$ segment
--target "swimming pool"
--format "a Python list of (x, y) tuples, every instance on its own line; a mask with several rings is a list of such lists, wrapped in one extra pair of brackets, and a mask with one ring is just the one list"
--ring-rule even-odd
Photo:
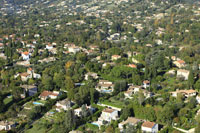
[(33, 102), (33, 104), (38, 105), (44, 105), (41, 103), (37, 102)]
[(113, 91), (111, 90), (102, 90), (102, 93), (111, 93)]
[(94, 123), (94, 122), (90, 124), (100, 127), (101, 126), (97, 123)]

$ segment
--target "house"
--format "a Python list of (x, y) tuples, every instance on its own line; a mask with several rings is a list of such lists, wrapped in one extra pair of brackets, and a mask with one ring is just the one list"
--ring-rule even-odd
[(130, 64), (126, 66), (128, 66), (128, 67), (132, 68), (136, 68), (138, 67), (134, 64)]
[(14, 122), (2, 121), (0, 121), (0, 131), (5, 130), (7, 131), (10, 130), (16, 126)]
[(197, 103), (200, 104), (200, 96), (198, 96), (200, 95), (196, 96)]
[(170, 92), (173, 97), (177, 97), (179, 95), (177, 94), (182, 94), (183, 96), (188, 97), (196, 96), (197, 95), (197, 91), (195, 90), (189, 89), (191, 90), (177, 90), (173, 92)]
[(102, 63), (102, 67), (106, 68), (105, 67), (108, 65), (113, 66), (117, 65), (113, 62), (107, 62), (103, 64)]
[(35, 95), (38, 91), (38, 90), (37, 86), (33, 85), (21, 85), (20, 87), (24, 89), (25, 93), (26, 91), (30, 97), (31, 96)]
[(0, 53), (0, 58), (4, 59), (5, 61), (7, 59), (7, 55), (6, 57), (4, 53)]
[(183, 80), (188, 80), (189, 75), (190, 71), (183, 69), (178, 69), (177, 72), (177, 77), (183, 77), (185, 79)]
[(27, 72), (22, 73), (15, 75), (15, 79), (16, 78), (20, 75), (22, 81), (26, 81), (31, 78), (41, 78), (41, 75), (39, 74), (34, 73), (34, 69), (33, 71), (32, 68), (28, 68), (27, 71)]
[(112, 119), (113, 120), (117, 120), (119, 116), (118, 113), (118, 111), (114, 109), (106, 108), (102, 111), (102, 114), (101, 115), (98, 119), (98, 124), (100, 125), (104, 125), (104, 122), (110, 123)]
[(76, 46), (71, 46), (73, 47), (68, 47), (68, 51), (71, 53), (75, 53), (74, 54), (80, 51), (80, 48)]
[(3, 49), (4, 48), (4, 44), (2, 43), (0, 43), (0, 49)]
[(102, 93), (109, 93), (113, 92), (114, 88), (114, 84), (112, 82), (105, 80), (100, 80), (96, 87), (95, 88), (96, 90)]
[(40, 94), (39, 98), (43, 100), (45, 100), (49, 98), (52, 99), (56, 99), (59, 95), (60, 97), (61, 93), (57, 91), (52, 91), (54, 92), (48, 91), (44, 91)]
[(153, 47), (152, 44), (146, 44), (146, 47)]
[(166, 73), (168, 74), (175, 75), (175, 70), (170, 70)]
[(74, 112), (76, 116), (81, 117), (82, 115), (82, 107), (85, 106), (87, 110), (93, 113), (94, 113), (96, 109), (90, 106), (85, 105), (81, 105), (83, 106), (76, 109), (74, 109)]
[(112, 60), (116, 60), (121, 58), (121, 56), (119, 55), (112, 55)]
[(158, 133), (158, 124), (157, 124), (153, 122), (151, 122), (147, 121), (143, 123), (141, 127), (142, 132), (147, 132), (154, 133)]
[(182, 68), (186, 66), (186, 65), (185, 61), (181, 60), (176, 60), (178, 61), (174, 61), (173, 64), (175, 64), (178, 68)]
[(16, 62), (16, 65), (27, 66), (25, 67), (30, 66), (30, 61), (20, 61)]
[(42, 63), (46, 62), (44, 63), (48, 63), (56, 60), (56, 58), (54, 57), (47, 57), (49, 58), (45, 58), (41, 60), (38, 60), (38, 62)]
[(31, 53), (30, 53), (26, 51), (27, 52), (23, 52), (21, 53), (23, 60), (29, 60), (30, 58)]
[(46, 49), (50, 50), (53, 49), (53, 45), (52, 44), (48, 44), (47, 46), (46, 44)]
[(124, 92), (124, 94), (126, 98), (132, 98), (132, 95), (140, 91), (141, 87), (142, 86), (132, 85), (130, 86), (129, 86), (128, 90)]
[(81, 131), (71, 131), (68, 133), (84, 133)]
[(49, 52), (53, 54), (57, 54), (57, 48), (51, 48), (53, 49), (49, 49)]
[(124, 92), (124, 94), (126, 98), (130, 98), (131, 100), (133, 93), (134, 95), (134, 90), (128, 90)]
[(124, 126), (129, 125), (136, 126), (139, 122), (143, 122), (141, 121), (143, 120), (132, 117), (128, 117), (126, 121), (123, 121), (118, 124), (118, 126), (121, 132), (122, 130), (123, 132)]
[(61, 110), (66, 110), (71, 109), (72, 105), (72, 102), (70, 100), (66, 99), (65, 99), (61, 101), (58, 101), (56, 104), (56, 111), (61, 112)]
[(143, 82), (143, 86), (145, 89), (149, 87), (150, 87), (150, 81), (148, 80), (144, 80)]
[(97, 73), (89, 72), (86, 74), (85, 75), (85, 80), (88, 80), (89, 77), (92, 77), (94, 79), (98, 79), (98, 77)]
[(19, 74), (21, 78), (21, 80), (25, 82), (26, 81), (30, 78), (31, 78), (31, 75), (26, 72), (22, 73)]
[(88, 47), (92, 50), (98, 50), (100, 48), (96, 45), (92, 45)]

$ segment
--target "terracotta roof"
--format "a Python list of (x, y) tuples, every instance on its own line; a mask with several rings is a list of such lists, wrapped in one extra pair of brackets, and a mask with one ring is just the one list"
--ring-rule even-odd
[(30, 71), (34, 70), (32, 68), (28, 68), (29, 72)]
[(30, 75), (26, 72), (22, 73), (21, 72), (20, 76), (23, 76), (26, 77)]
[(103, 112), (110, 113), (115, 112), (113, 111), (117, 111), (116, 110), (108, 108), (107, 108), (103, 110)]
[(155, 124), (156, 123), (152, 122), (147, 121), (142, 124), (143, 127), (152, 128)]
[(25, 51), (27, 52), (23, 52), (24, 55), (29, 55), (29, 52)]
[(145, 81), (142, 82), (146, 84), (150, 83), (150, 81), (149, 80), (145, 80)]
[(117, 57), (117, 58), (122, 56), (118, 55), (112, 55), (112, 57)]
[(128, 67), (135, 68), (136, 68), (138, 67), (134, 64), (129, 64)]
[(186, 62), (182, 60), (178, 60), (177, 62), (181, 64), (184, 64)]
[(54, 96), (58, 96), (58, 94), (53, 92), (48, 91), (44, 91), (39, 95), (42, 97), (46, 97), (50, 95)]
[(43, 91), (40, 95), (40, 96), (45, 97), (49, 96), (51, 93), (52, 92), (47, 91)]

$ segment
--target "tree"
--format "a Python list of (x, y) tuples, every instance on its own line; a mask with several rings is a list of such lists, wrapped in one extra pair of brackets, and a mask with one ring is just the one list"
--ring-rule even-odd
[(53, 90), (53, 84), (52, 79), (53, 81), (52, 77), (46, 74), (45, 73), (42, 77), (42, 84), (43, 84), (45, 89), (49, 90)]
[(75, 88), (74, 83), (71, 78), (67, 76), (65, 80), (65, 86), (66, 90), (74, 89)]
[(73, 110), (68, 110), (65, 115), (65, 119), (64, 124), (66, 132), (68, 132), (75, 128), (76, 126), (76, 120), (75, 115)]
[(199, 133), (200, 131), (200, 116), (199, 114), (196, 118), (197, 123), (197, 127), (195, 129), (195, 133)]
[(138, 102), (141, 106), (143, 102), (144, 102), (145, 98), (144, 94), (141, 90), (137, 93), (138, 95), (137, 99), (138, 97)]
[(195, 80), (194, 82), (194, 74), (192, 69), (191, 68), (188, 78), (188, 86), (189, 88), (193, 88), (194, 84)]
[(125, 120), (126, 119), (130, 116), (131, 116), (131, 113), (130, 108), (126, 107), (124, 108), (123, 108), (122, 112), (121, 119)]
[(116, 94), (122, 91), (126, 90), (127, 86), (127, 84), (125, 80), (120, 80), (122, 81), (117, 81), (114, 86), (114, 94)]
[(0, 113), (2, 113), (4, 111), (5, 107), (5, 105), (3, 99), (4, 101), (3, 96), (0, 92), (0, 106), (1, 104), (0, 109)]
[(194, 88), (200, 90), (200, 80), (199, 80), (195, 83)]
[(85, 103), (84, 106), (83, 104), (81, 108), (82, 112), (83, 113), (81, 113), (83, 117), (87, 117), (89, 115), (89, 111), (86, 106)]
[(108, 126), (106, 129), (106, 133), (114, 133), (115, 132), (113, 127), (112, 126)]
[(126, 127), (125, 131), (123, 132), (126, 133), (136, 133), (137, 132), (137, 128), (133, 125), (128, 124)]

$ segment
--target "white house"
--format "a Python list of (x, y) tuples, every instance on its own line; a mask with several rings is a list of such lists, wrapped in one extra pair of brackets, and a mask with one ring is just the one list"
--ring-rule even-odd
[(112, 60), (116, 60), (121, 58), (121, 56), (119, 55), (112, 55)]
[[(79, 108), (75, 109), (74, 108), (74, 112), (76, 116), (81, 117), (82, 115), (82, 107)], [(95, 110), (96, 109), (90, 106), (88, 106), (86, 105), (87, 110), (91, 111), (89, 112), (94, 112)]]
[(188, 78), (190, 71), (183, 69), (178, 69), (177, 72), (177, 77), (183, 77), (185, 79), (183, 80), (188, 80)]
[(72, 106), (72, 102), (70, 100), (66, 99), (65, 99), (61, 101), (58, 101), (56, 104), (56, 109), (59, 113), (61, 110), (67, 110), (71, 108)]
[(21, 53), (23, 60), (29, 60), (31, 55), (31, 53), (30, 53), (26, 51), (27, 52), (22, 52), (22, 55)]
[(96, 90), (102, 93), (109, 93), (113, 92), (114, 88), (114, 84), (112, 82), (105, 80), (100, 80), (96, 87), (95, 88)]
[(142, 132), (147, 132), (154, 133), (158, 133), (158, 124), (157, 124), (153, 122), (151, 122), (147, 121), (143, 123), (141, 127)]
[(191, 90), (177, 90), (173, 92), (170, 92), (173, 97), (177, 97), (179, 95), (177, 94), (182, 94), (183, 96), (188, 97), (196, 96), (197, 95), (197, 91), (195, 90), (189, 89)]
[(31, 75), (26, 72), (22, 73), (19, 74), (21, 78), (21, 80), (25, 82), (26, 81), (30, 78), (31, 78)]
[(15, 127), (15, 123), (13, 122), (4, 121), (0, 121), (0, 131), (3, 130), (7, 130), (5, 131), (10, 130), (14, 127)]
[(53, 49), (53, 45), (52, 44), (48, 44), (47, 46), (46, 44), (46, 49), (50, 50)]
[(60, 96), (61, 93), (57, 91), (49, 92), (51, 91), (44, 91), (40, 94), (39, 98), (43, 100), (45, 100), (49, 98), (51, 99), (55, 99), (59, 96)]
[(178, 61), (174, 61), (173, 64), (174, 64), (179, 68), (185, 67), (186, 65), (185, 61), (181, 60), (176, 60)]
[(74, 54), (80, 51), (80, 48), (76, 46), (71, 46), (73, 47), (68, 47), (68, 51), (71, 53), (75, 53)]
[(132, 85), (130, 86), (129, 86), (128, 90), (124, 92), (124, 94), (126, 98), (132, 98), (132, 95), (140, 91), (141, 87), (142, 86)]
[(144, 82), (143, 80), (143, 86), (145, 89), (149, 87), (150, 87), (150, 81), (149, 80), (145, 80)]
[(97, 73), (89, 72), (86, 74), (85, 75), (85, 80), (88, 80), (88, 77), (92, 77), (93, 79), (97, 79), (98, 77)]
[(200, 96), (196, 96), (196, 99), (199, 104), (200, 104)]
[(108, 123), (110, 123), (112, 119), (113, 120), (117, 120), (118, 118), (118, 111), (114, 109), (107, 108), (103, 110), (101, 115), (98, 119), (99, 126), (100, 125), (104, 125), (104, 121)]

